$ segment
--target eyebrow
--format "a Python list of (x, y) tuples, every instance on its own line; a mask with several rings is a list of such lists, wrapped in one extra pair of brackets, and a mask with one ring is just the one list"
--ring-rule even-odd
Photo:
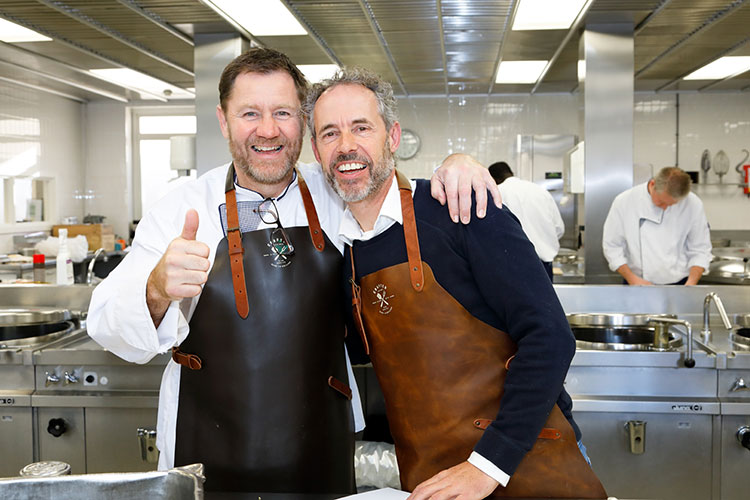
[[(358, 118), (352, 121), (352, 125), (363, 124), (373, 125), (373, 123), (369, 120), (368, 119), (363, 117), (364, 118)], [(318, 133), (322, 133), (332, 128), (337, 128), (337, 125), (333, 123), (329, 123), (319, 129)]]

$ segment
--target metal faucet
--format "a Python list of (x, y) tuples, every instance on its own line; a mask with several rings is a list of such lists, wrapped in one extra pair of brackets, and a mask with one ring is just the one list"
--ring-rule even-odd
[[(666, 317), (647, 317), (646, 319), (647, 323), (655, 323), (657, 326), (659, 323), (676, 324), (684, 326), (687, 332), (687, 350), (686, 357), (684, 361), (684, 366), (688, 368), (694, 367), (696, 363), (693, 357), (692, 346), (692, 329), (690, 324), (688, 321)], [(656, 328), (654, 343), (656, 348), (659, 349), (663, 347), (666, 338), (668, 342), (668, 335), (666, 329)]]
[(704, 299), (703, 312), (703, 328), (701, 332), (701, 336), (705, 342), (709, 342), (711, 338), (711, 332), (709, 326), (710, 303), (712, 298), (716, 306), (718, 311), (724, 325), (727, 330), (731, 329), (732, 325), (725, 310), (722, 302), (719, 296), (714, 292), (709, 292)]
[(89, 263), (87, 274), (86, 282), (89, 286), (93, 284), (93, 278), (94, 274), (93, 270), (95, 265), (95, 263), (100, 254), (104, 251), (103, 247), (96, 250), (94, 254)]

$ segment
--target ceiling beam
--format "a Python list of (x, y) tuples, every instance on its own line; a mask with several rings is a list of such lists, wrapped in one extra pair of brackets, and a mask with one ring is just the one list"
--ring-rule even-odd
[(670, 4), (672, 0), (662, 0), (662, 2), (645, 18), (634, 28), (634, 36), (637, 36), (646, 26), (649, 23), (659, 14)]
[[(746, 37), (746, 38), (726, 49), (714, 55), (707, 59), (704, 59), (701, 63), (696, 65), (676, 78), (675, 78), (655, 89), (655, 93), (668, 88), (681, 80), (686, 76), (709, 63), (727, 55), (741, 47), (750, 41), (750, 37)], [(710, 87), (720, 82), (718, 81), (701, 88), (700, 90)], [(737, 76), (733, 74), (730, 78)]]
[(71, 87), (89, 92), (121, 102), (128, 102), (128, 99), (122, 96), (85, 84), (40, 71), (21, 65), (0, 59), (0, 64), (38, 76), (42, 78), (62, 83)]
[(387, 61), (401, 89), (405, 96), (409, 97), (410, 95), (399, 72), (387, 43), (382, 33), (382, 31), (367, 0), (357, 0), (373, 32), (378, 39)]
[(9, 83), (39, 91), (66, 98), (75, 101), (82, 103), (87, 103), (88, 101), (79, 97), (46, 87), (37, 85), (22, 81), (1, 76), (0, 77), (0, 81)]
[(557, 60), (572, 37), (577, 33), (579, 26), (583, 24), (586, 15), (588, 11), (593, 4), (595, 0), (587, 0), (576, 18), (568, 30), (564, 38), (547, 64), (540, 75), (530, 93), (533, 94), (537, 91), (543, 80), (552, 66)]
[(113, 29), (100, 23), (97, 21), (60, 1), (54, 0), (35, 0), (38, 2), (79, 22), (84, 25), (108, 36), (117, 41), (142, 54), (155, 60), (160, 63), (172, 68), (194, 78), (194, 72), (187, 68), (170, 60), (166, 57), (130, 39)]
[(132, 0), (115, 0), (120, 4), (138, 14), (145, 19), (166, 31), (177, 38), (190, 46), (194, 46), (194, 40), (167, 23), (159, 16), (139, 6)]
[(304, 17), (294, 5), (293, 6), (289, 0), (281, 0), (282, 2), (297, 20), (307, 30), (309, 35), (315, 42), (318, 46), (327, 56), (331, 61), (333, 63), (340, 67), (344, 67), (342, 63), (331, 48), (328, 46), (320, 35)]
[(502, 58), (503, 51), (509, 32), (512, 28), (520, 2), (520, 0), (512, 0), (510, 11), (510, 15), (506, 18), (506, 22), (503, 29), (503, 35), (498, 49), (498, 53), (491, 77), (487, 96), (492, 94), (497, 74)]
[(697, 28), (693, 30), (653, 59), (643, 67), (636, 71), (634, 76), (637, 78), (659, 61), (685, 45), (688, 42), (696, 36), (702, 33), (707, 29), (726, 17), (746, 2), (746, 0), (734, 0), (730, 5), (720, 10), (715, 12), (708, 18)]

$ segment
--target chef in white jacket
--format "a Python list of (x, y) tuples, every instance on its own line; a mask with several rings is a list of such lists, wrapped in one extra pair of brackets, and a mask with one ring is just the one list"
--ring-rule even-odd
[(673, 284), (696, 285), (712, 259), (709, 227), (701, 200), (694, 194), (690, 192), (691, 180), (688, 174), (676, 167), (665, 167), (653, 178), (646, 183), (638, 185), (618, 195), (613, 202), (604, 224), (602, 242), (603, 252), (611, 270), (620, 273), (629, 285)]
[(513, 172), (506, 162), (501, 161), (490, 165), (489, 172), (497, 183), (504, 203), (519, 220), (524, 232), (533, 245), (537, 254), (542, 261), (549, 276), (552, 280), (552, 261), (558, 253), (560, 247), (559, 240), (564, 233), (564, 223), (556, 203), (547, 189), (532, 182), (520, 179), (514, 176)]
[[(343, 243), (336, 236), (344, 205), (327, 184), (318, 165), (297, 165), (305, 127), (300, 111), (308, 83), (287, 56), (271, 49), (254, 48), (230, 62), (220, 78), (217, 114), (223, 135), (228, 139), (233, 162), (214, 169), (168, 194), (140, 221), (130, 253), (93, 293), (88, 319), (88, 332), (98, 343), (129, 362), (145, 363), (159, 353), (173, 352), (162, 379), (157, 430), (160, 470), (197, 461), (206, 465), (206, 490), (303, 493), (348, 493), (353, 491), (353, 431), (364, 427), (356, 384), (344, 348), (344, 327), (340, 299)], [(454, 220), (468, 218), (469, 203), (457, 193), (471, 193), (470, 185), (495, 187), (486, 171), (468, 158), (452, 158), (452, 169), (436, 173), (433, 194), (453, 207)], [(483, 212), (487, 192), (477, 193), (477, 213)]]

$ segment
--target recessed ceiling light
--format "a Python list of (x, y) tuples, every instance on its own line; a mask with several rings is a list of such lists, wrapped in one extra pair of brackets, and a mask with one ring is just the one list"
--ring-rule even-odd
[(521, 0), (515, 16), (512, 30), (543, 30), (568, 29), (575, 20), (586, 2), (586, 0)]
[(717, 80), (726, 78), (750, 70), (750, 56), (727, 56), (718, 59), (704, 66), (684, 77), (685, 80)]
[(280, 0), (204, 0), (206, 4), (213, 8), (221, 15), (227, 16), (255, 36), (307, 35), (307, 31), (297, 20)]
[(517, 83), (528, 84), (535, 83), (538, 79), (549, 61), (543, 60), (529, 60), (525, 61), (501, 61), (496, 78), (495, 83)]
[(339, 70), (339, 66), (334, 64), (313, 64), (309, 65), (297, 65), (298, 69), (303, 73), (310, 83), (316, 83), (332, 77)]
[(19, 25), (0, 18), (0, 41), (8, 43), (31, 42), (46, 41), (50, 41), (53, 39)]
[(155, 99), (166, 100), (167, 98), (176, 99), (190, 99), (196, 97), (192, 93), (180, 88), (147, 75), (128, 68), (109, 68), (105, 69), (92, 69), (88, 71), (96, 77), (126, 88), (141, 93), (142, 99)]

